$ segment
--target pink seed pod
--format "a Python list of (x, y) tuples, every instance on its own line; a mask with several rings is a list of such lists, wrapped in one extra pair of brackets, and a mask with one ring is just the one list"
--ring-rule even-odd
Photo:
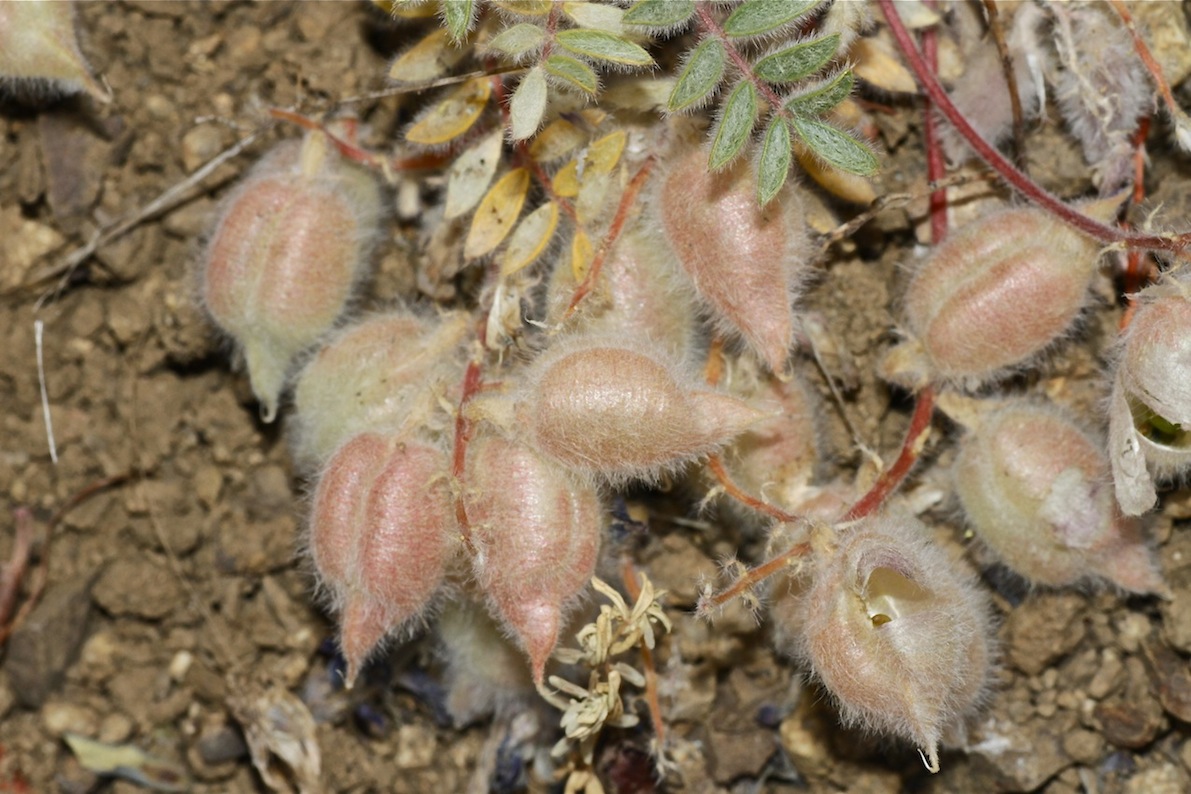
[(202, 262), (201, 299), (217, 324), (237, 340), (243, 351), (254, 392), (260, 402), (263, 421), (273, 421), (292, 360), (328, 332), (345, 309), (354, 287), (366, 268), (369, 245), (376, 232), (382, 204), (379, 188), (371, 173), (340, 158), (323, 132), (311, 132), (303, 143), (285, 142), (272, 151), (225, 202)]
[(461, 381), (462, 362), (459, 355), (471, 325), (467, 314), (458, 311), (438, 318), (423, 318), (404, 310), (371, 317), (338, 332), (309, 360), (298, 375), (294, 391), (296, 422), (293, 445), (294, 459), (300, 468), (308, 470), (322, 465), (334, 450), (348, 439), (364, 432), (392, 432), (430, 430), (442, 396), (451, 398), (448, 392)]
[(0, 82), (12, 83), (19, 87), (47, 88), (64, 93), (86, 92), (100, 102), (111, 102), (111, 95), (94, 77), (80, 50), (75, 29), (75, 8), (73, 2), (24, 0), (20, 2), (0, 2)]
[[(624, 233), (603, 265), (594, 292), (586, 298), (577, 315), (578, 327), (583, 333), (641, 339), (669, 353), (672, 360), (684, 361), (692, 354), (697, 334), (694, 306), (696, 295), (687, 280), (678, 272), (665, 242), (637, 225)], [(578, 284), (569, 266), (555, 267), (551, 278), (548, 323), (561, 326)]]
[[(814, 494), (811, 482), (818, 459), (817, 422), (811, 396), (804, 382), (797, 375), (784, 383), (773, 376), (763, 377), (758, 382), (733, 390), (747, 399), (777, 406), (780, 412), (758, 422), (737, 438), (725, 451), (724, 456), (734, 480), (749, 493), (761, 494), (787, 510), (791, 510)], [(742, 379), (739, 372), (734, 380)]]
[[(1025, 363), (1052, 344), (1068, 330), (1088, 301), (1089, 286), (1098, 262), (1098, 244), (1038, 209), (1011, 209), (996, 213), (959, 230), (938, 246), (915, 273), (904, 298), (905, 323), (913, 339), (894, 350), (884, 366), (889, 379), (914, 387), (940, 381), (973, 389)], [(1092, 207), (1092, 214), (1103, 214), (1107, 209)]]
[(590, 473), (615, 484), (634, 479), (654, 480), (661, 474), (715, 450), (768, 414), (738, 398), (709, 389), (672, 369), (661, 355), (643, 344), (631, 349), (611, 340), (576, 338), (557, 343), (530, 366), (519, 394), (514, 397), (516, 421), (539, 451), (578, 472)]
[(1030, 582), (1062, 588), (1092, 577), (1105, 579), (1126, 590), (1137, 593), (1163, 593), (1167, 592), (1151, 550), (1146, 546), (1136, 523), (1119, 517), (1108, 481), (1109, 464), (1100, 447), (1056, 408), (1021, 403), (1003, 408), (983, 418), (979, 427), (965, 437), (953, 471), (956, 492), (978, 537), (1003, 563)]
[(596, 491), (542, 458), (524, 444), (493, 436), (480, 436), (468, 447), (464, 503), (476, 550), (472, 563), (477, 583), (488, 597), (493, 612), (527, 652), (535, 684), (542, 682), (546, 663), (557, 643), (566, 613), (594, 574), (603, 526), (603, 511)]
[(813, 673), (833, 696), (846, 723), (908, 739), (919, 747), (928, 768), (937, 772), (939, 743), (963, 735), (964, 719), (972, 714), (984, 697), (994, 656), (988, 607), (974, 580), (928, 540), (928, 529), (914, 518), (875, 516), (837, 532), (821, 527), (811, 541), (817, 548), (808, 571), (805, 589), (773, 611), (779, 647), (806, 662)]
[(809, 269), (814, 250), (803, 219), (804, 213), (796, 190), (788, 190), (768, 207), (759, 209), (751, 169), (745, 164), (717, 174), (708, 174), (705, 152), (695, 147), (664, 175), (655, 200), (662, 230), (673, 252), (725, 333), (738, 334), (774, 373), (784, 373), (794, 338), (793, 303)]
[(331, 459), (315, 490), (310, 525), (310, 547), (319, 578), (340, 618), (340, 644), (348, 664), (346, 680), (349, 687), (371, 652), (390, 634), (409, 626), (424, 610), (441, 583), (447, 563), (453, 551), (453, 516), (447, 487), (445, 454), (433, 447), (410, 439), (386, 438), (377, 434), (363, 434), (347, 442)]
[(1174, 478), (1191, 469), (1191, 395), (1191, 284), (1185, 277), (1166, 281), (1145, 290), (1139, 298), (1141, 302), (1125, 335), (1116, 373), (1110, 407), (1110, 456), (1118, 501), (1126, 515), (1141, 515), (1155, 504), (1157, 497), (1154, 481)]

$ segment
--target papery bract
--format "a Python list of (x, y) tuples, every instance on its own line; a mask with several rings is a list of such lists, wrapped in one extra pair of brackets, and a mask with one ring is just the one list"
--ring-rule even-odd
[(371, 239), (375, 236), (381, 207), (379, 187), (371, 174), (337, 156), (325, 134), (312, 131), (303, 143), (283, 142), (255, 168), (246, 181), (227, 199), (214, 229), (203, 262), (201, 290), (205, 306), (218, 325), (236, 339), (243, 350), (254, 393), (261, 402), (263, 421), (273, 421), (293, 358), (328, 332), (344, 311), (354, 287), (364, 271)]
[(467, 454), (467, 474), (464, 504), (476, 549), (473, 564), (476, 581), (489, 599), (494, 613), (522, 646), (529, 657), (535, 682), (542, 682), (546, 663), (555, 648), (567, 611), (594, 574), (603, 526), (603, 511), (595, 488), (574, 478), (521, 443), (494, 436), (480, 436), (470, 444)]
[(310, 547), (318, 575), (340, 617), (340, 645), (348, 663), (347, 682), (350, 686), (369, 654), (386, 636), (410, 625), (424, 610), (441, 583), (453, 546), (453, 524), (446, 478), (446, 457), (440, 450), (412, 439), (397, 439), (365, 433), (350, 440), (334, 454), (318, 482), (313, 501), (310, 523)]

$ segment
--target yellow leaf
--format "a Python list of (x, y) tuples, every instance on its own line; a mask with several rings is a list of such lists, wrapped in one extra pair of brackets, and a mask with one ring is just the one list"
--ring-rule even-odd
[(856, 204), (865, 205), (871, 204), (876, 198), (875, 188), (867, 178), (846, 172), (821, 161), (802, 146), (795, 144), (795, 154), (804, 171), (816, 182), (829, 192), (837, 197)]
[(559, 159), (568, 154), (582, 144), (585, 137), (584, 132), (569, 120), (560, 118), (547, 125), (532, 141), (529, 145), (529, 154), (537, 162), (546, 163)]
[(557, 226), (559, 215), (558, 206), (553, 202), (549, 202), (530, 213), (520, 222), (510, 238), (501, 265), (501, 275), (505, 277), (510, 276), (533, 263), (543, 252), (553, 237)]
[(599, 139), (586, 148), (580, 157), (567, 162), (555, 175), (552, 181), (552, 187), (557, 195), (569, 198), (578, 195), (583, 179), (580, 175), (579, 159), (583, 162), (582, 173), (586, 174), (605, 175), (611, 172), (623, 152), (627, 139), (627, 134), (621, 129)]
[(465, 258), (473, 258), (489, 254), (507, 237), (520, 213), (526, 197), (530, 181), (529, 171), (525, 168), (516, 168), (506, 174), (494, 184), (481, 201), (473, 220), (464, 247)]
[(428, 82), (444, 75), (452, 64), (446, 59), (457, 49), (448, 46), (449, 34), (445, 28), (436, 29), (398, 57), (391, 65), (388, 76), (392, 80), (404, 83), (415, 83)]
[(854, 62), (853, 70), (857, 77), (875, 86), (891, 92), (906, 93), (914, 93), (919, 90), (915, 79), (902, 64), (890, 45), (885, 41), (871, 37), (857, 39), (849, 51), (849, 56)]
[(578, 230), (572, 240), (571, 253), (571, 270), (577, 284), (581, 284), (587, 277), (594, 255), (594, 249), (590, 239), (584, 231)]
[(491, 83), (488, 77), (479, 77), (465, 82), (452, 92), (444, 99), (429, 109), (406, 133), (406, 139), (413, 143), (428, 145), (439, 145), (450, 141), (466, 132), (476, 121), (484, 109), (491, 94)]
[(492, 0), (491, 5), (511, 13), (522, 16), (543, 16), (549, 13), (553, 0)]
[(504, 131), (498, 127), (470, 147), (456, 158), (449, 170), (444, 213), (444, 217), (448, 219), (459, 217), (473, 209), (489, 186), (500, 162)]

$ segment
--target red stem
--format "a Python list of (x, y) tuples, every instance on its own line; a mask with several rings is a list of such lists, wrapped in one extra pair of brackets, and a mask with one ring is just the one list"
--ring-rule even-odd
[[(936, 182), (946, 175), (946, 166), (940, 142), (937, 124), (933, 110), (933, 104), (929, 98), (925, 98), (923, 109), (924, 134), (927, 162), (928, 181)], [(931, 192), (929, 199), (929, 207), (932, 243), (937, 245), (942, 241), (948, 230), (947, 207), (947, 189), (941, 188)], [(920, 37), (926, 62), (932, 73), (937, 73), (938, 51), (937, 33), (932, 27), (921, 31)]]
[(455, 434), (452, 461), (452, 476), (460, 492), (455, 495), (455, 512), (465, 546), (474, 554), (475, 550), (471, 540), (470, 525), (460, 485), (464, 473), (467, 447), (471, 439), (474, 424), (467, 418), (465, 409), (468, 402), (482, 387), (482, 376), (479, 362), (473, 361), (468, 364), (464, 378), (460, 402), (455, 421)]
[(1191, 243), (1191, 234), (1185, 233), (1168, 236), (1140, 233), (1124, 230), (1095, 221), (1069, 206), (1033, 181), (984, 139), (971, 125), (951, 101), (942, 86), (931, 72), (895, 9), (894, 0), (877, 0), (908, 65), (915, 75), (921, 87), (941, 112), (985, 162), (1002, 176), (1010, 185), (1024, 196), (1083, 233), (1103, 243), (1123, 243), (1130, 247), (1183, 253)]
[(642, 165), (627, 186), (621, 197), (616, 213), (599, 247), (594, 254), (591, 265), (584, 279), (577, 288), (567, 309), (566, 317), (571, 316), (579, 304), (593, 289), (604, 263), (627, 223), (630, 210), (634, 204), (654, 164), (654, 159), (651, 155)]
[(866, 494), (848, 510), (841, 520), (848, 521), (859, 519), (875, 512), (903, 481), (917, 461), (929, 430), (935, 403), (933, 387), (928, 386), (918, 393), (914, 412), (900, 453), (894, 464), (884, 471)]

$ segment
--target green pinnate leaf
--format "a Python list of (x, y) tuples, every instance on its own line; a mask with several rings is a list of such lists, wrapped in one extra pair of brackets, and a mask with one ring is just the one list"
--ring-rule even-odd
[(560, 46), (577, 55), (629, 66), (648, 66), (653, 64), (653, 59), (642, 47), (619, 36), (603, 31), (583, 29), (571, 29), (559, 32), (556, 36), (556, 41)]
[(867, 176), (876, 172), (879, 164), (875, 155), (869, 147), (848, 134), (832, 126), (820, 121), (796, 116), (792, 121), (794, 131), (807, 147), (816, 155), (829, 164), (847, 172), (863, 176)]
[(548, 92), (548, 87), (543, 67), (539, 65), (528, 72), (517, 87), (510, 100), (509, 106), (511, 137), (515, 140), (523, 140), (533, 135), (537, 130), (544, 114)]
[(441, 0), (443, 17), (447, 28), (453, 39), (458, 42), (463, 40), (471, 26), (474, 10), (475, 0)]
[(767, 204), (778, 194), (785, 182), (789, 171), (792, 157), (791, 138), (788, 123), (783, 119), (775, 114), (764, 134), (757, 166), (757, 196), (759, 204), (763, 206)]
[(540, 48), (545, 41), (546, 35), (542, 27), (529, 23), (519, 23), (503, 30), (490, 41), (488, 47), (514, 58), (518, 58)]
[(712, 145), (709, 163), (711, 170), (719, 170), (737, 157), (748, 140), (756, 121), (757, 113), (757, 101), (756, 90), (750, 82), (743, 80), (734, 88), (724, 105), (723, 114), (718, 124)]
[(830, 61), (837, 51), (840, 40), (840, 34), (836, 33), (825, 37), (802, 41), (768, 55), (755, 64), (754, 73), (758, 78), (771, 83), (785, 83), (798, 81), (817, 72)]
[(577, 59), (561, 55), (552, 55), (545, 61), (543, 65), (547, 73), (563, 80), (574, 87), (590, 95), (594, 95), (599, 87), (598, 78), (596, 74), (588, 65)]
[(722, 79), (725, 68), (726, 55), (722, 42), (709, 38), (700, 43), (690, 54), (686, 63), (679, 75), (667, 103), (667, 109), (672, 112), (680, 112), (697, 106), (710, 97)]
[(819, 4), (822, 0), (747, 0), (733, 12), (724, 23), (724, 31), (731, 37), (746, 37), (765, 34), (799, 18)]
[(818, 117), (834, 108), (851, 94), (854, 83), (854, 77), (851, 70), (845, 70), (805, 92), (792, 96), (785, 104), (786, 109), (797, 116)]
[(625, 24), (659, 28), (677, 26), (686, 22), (694, 12), (694, 0), (641, 0), (626, 11), (623, 21)]

